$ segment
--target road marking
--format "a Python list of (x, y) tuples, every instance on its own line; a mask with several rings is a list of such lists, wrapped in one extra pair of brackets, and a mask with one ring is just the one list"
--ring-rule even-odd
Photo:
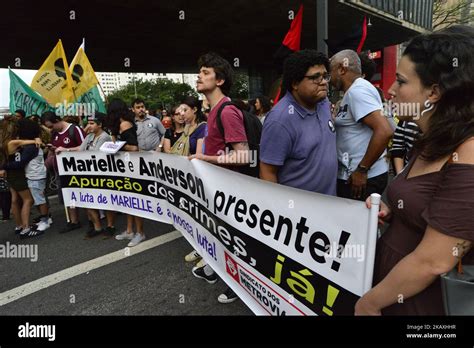
[(90, 271), (127, 258), (153, 248), (171, 242), (183, 236), (179, 231), (174, 231), (163, 235), (147, 240), (132, 248), (125, 248), (117, 251), (85, 262), (60, 271), (36, 280), (22, 285), (13, 289), (0, 293), (0, 307), (26, 296), (59, 283)]

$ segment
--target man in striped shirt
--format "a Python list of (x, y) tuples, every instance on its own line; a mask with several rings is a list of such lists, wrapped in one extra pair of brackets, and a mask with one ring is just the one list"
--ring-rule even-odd
[(393, 163), (396, 175), (400, 173), (408, 162), (408, 154), (413, 147), (420, 134), (419, 127), (413, 122), (400, 121), (400, 122), (395, 131), (393, 139), (393, 144), (390, 152), (393, 159)]

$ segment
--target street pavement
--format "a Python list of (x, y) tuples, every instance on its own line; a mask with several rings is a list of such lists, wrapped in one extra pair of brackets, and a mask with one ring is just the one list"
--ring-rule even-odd
[[(65, 225), (64, 207), (58, 203), (57, 197), (52, 197), (51, 202), (51, 210), (53, 217), (53, 226), (42, 236), (21, 240), (14, 232), (13, 220), (0, 224), (0, 245), (22, 245), (27, 244), (37, 246), (38, 260), (11, 258), (0, 258), (0, 315), (214, 315), (227, 316), (254, 315), (240, 300), (230, 304), (220, 304), (216, 299), (227, 287), (222, 279), (212, 285), (192, 275), (191, 270), (194, 264), (184, 262), (184, 256), (192, 250), (187, 241), (176, 232), (173, 226), (145, 220), (144, 228), (148, 240), (134, 248), (126, 248), (129, 241), (118, 241), (114, 239), (105, 239), (101, 236), (90, 239), (84, 238), (88, 226), (85, 210), (81, 211), (82, 228), (63, 234), (58, 233)], [(125, 230), (126, 220), (125, 215), (118, 215), (116, 225), (119, 232)], [(147, 249), (135, 254), (135, 248), (140, 249)], [(31, 216), (37, 216), (34, 208)], [(89, 271), (83, 271), (88, 267)]]

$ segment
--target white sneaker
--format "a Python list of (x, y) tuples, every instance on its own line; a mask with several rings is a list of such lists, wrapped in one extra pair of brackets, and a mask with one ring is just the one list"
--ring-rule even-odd
[(205, 266), (207, 263), (203, 260), (205, 259), (201, 259), (195, 266), (199, 268), (201, 268)]
[(228, 287), (225, 292), (219, 295), (218, 300), (219, 303), (228, 304), (226, 303), (231, 303), (237, 300), (238, 298), (238, 297), (233, 290), (229, 287)]
[[(50, 215), (48, 218), (47, 224), (48, 222), (48, 225), (52, 225), (53, 223), (52, 217)], [(41, 220), (37, 222), (34, 222), (35, 225), (40, 225), (38, 224), (42, 221)]]
[(44, 232), (42, 231), (44, 231), (50, 228), (50, 226), (49, 221), (40, 221), (37, 226), (36, 230)]
[(124, 239), (132, 240), (134, 238), (135, 234), (132, 232), (125, 231), (120, 234), (116, 235), (115, 238), (117, 240), (126, 240)]
[(139, 234), (141, 233), (136, 233), (132, 240), (129, 242), (128, 247), (133, 247), (137, 245), (142, 242), (142, 241), (146, 239), (145, 235)]
[(197, 251), (195, 250), (192, 251), (192, 252), (185, 256), (185, 261), (188, 262), (193, 262), (201, 258), (201, 257)]

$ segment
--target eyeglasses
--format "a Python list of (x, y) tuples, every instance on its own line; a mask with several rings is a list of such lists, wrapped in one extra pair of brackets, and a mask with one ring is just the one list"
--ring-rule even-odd
[(316, 84), (320, 84), (323, 80), (326, 82), (330, 82), (331, 78), (331, 75), (328, 73), (320, 74), (322, 73), (317, 73), (317, 74), (309, 76), (304, 76), (304, 77), (309, 79), (313, 81), (312, 82)]

